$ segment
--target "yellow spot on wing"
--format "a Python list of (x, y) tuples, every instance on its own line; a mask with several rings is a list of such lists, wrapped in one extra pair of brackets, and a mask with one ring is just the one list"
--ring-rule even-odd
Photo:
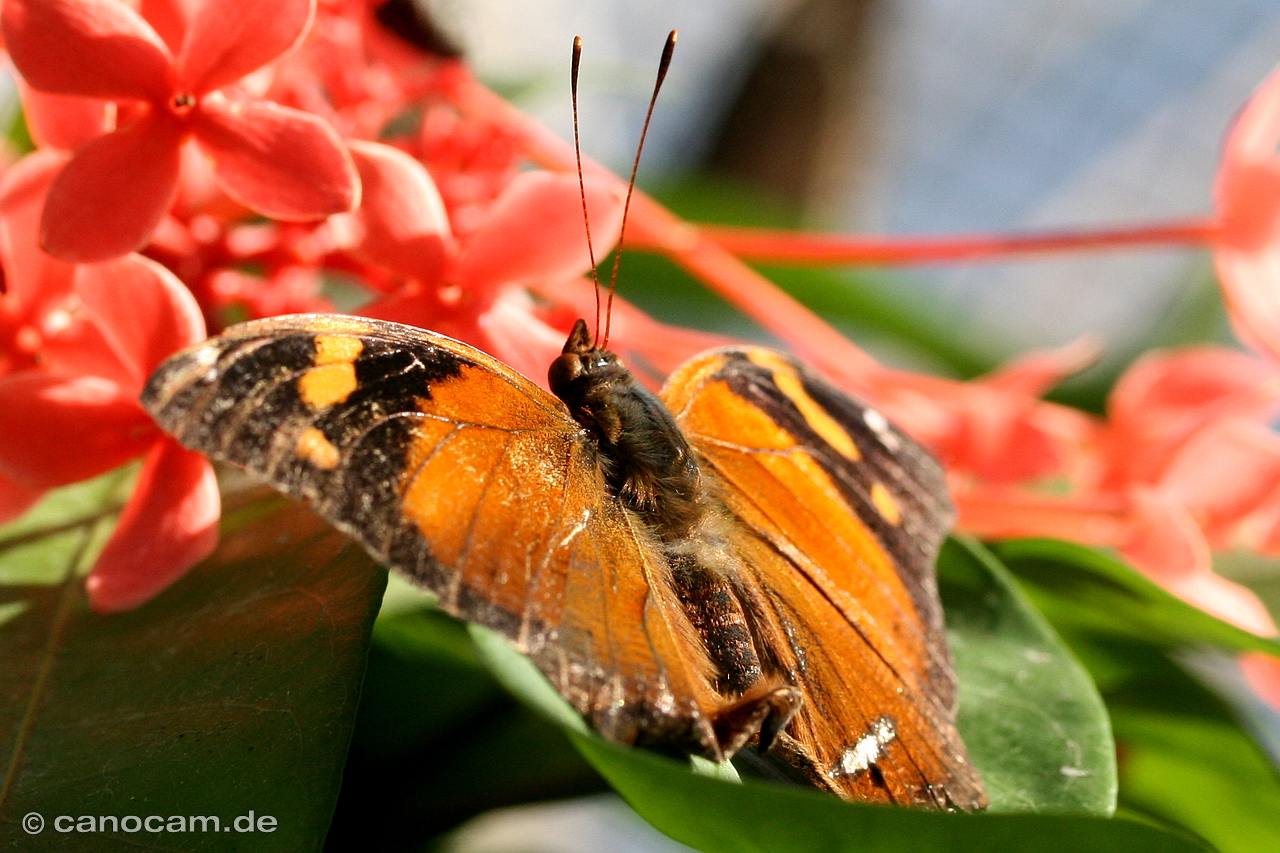
[(298, 385), (299, 394), (304, 402), (314, 409), (321, 409), (344, 401), (358, 387), (354, 365), (350, 362), (336, 362), (316, 367), (301, 376)]
[(775, 385), (797, 408), (808, 425), (829, 445), (848, 459), (856, 461), (861, 459), (861, 454), (853, 440), (840, 424), (808, 394), (794, 366), (766, 351), (752, 350), (748, 357), (754, 363), (772, 371)]
[(304, 459), (322, 470), (333, 470), (340, 461), (340, 455), (337, 449), (324, 435), (318, 428), (312, 427), (303, 431), (299, 436), (295, 446), (295, 452), (300, 458)]
[(350, 335), (329, 335), (316, 335), (314, 339), (315, 354), (313, 361), (314, 367), (300, 378), (298, 390), (301, 397), (308, 406), (319, 409), (343, 402), (357, 386), (354, 362), (363, 351), (364, 345), (360, 338)]
[(345, 362), (349, 363), (354, 361), (361, 353), (363, 349), (363, 342), (357, 337), (345, 335), (317, 335), (314, 343), (316, 352), (314, 362), (316, 366)]
[(901, 522), (901, 511), (897, 502), (883, 484), (877, 481), (871, 485), (870, 496), (872, 503), (883, 518), (891, 524), (896, 525)]

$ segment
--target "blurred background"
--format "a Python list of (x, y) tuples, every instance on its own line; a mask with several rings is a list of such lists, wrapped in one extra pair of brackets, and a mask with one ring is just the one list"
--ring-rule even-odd
[[(751, 220), (767, 211), (780, 222), (833, 231), (915, 234), (1136, 223), (1207, 215), (1222, 135), (1235, 111), (1280, 57), (1280, 5), (1265, 0), (1065, 0), (1012, 4), (988, 0), (593, 0), (423, 0), (430, 13), (453, 34), (481, 78), (569, 137), (568, 50), (575, 33), (584, 37), (581, 107), (584, 150), (623, 172), (629, 166), (663, 39), (672, 27), (682, 34), (641, 169), (642, 183), (688, 214)], [(1214, 328), (1203, 308), (1211, 274), (1205, 254), (1184, 248), (1046, 255), (1037, 259), (838, 276), (877, 312), (906, 314), (897, 324), (948, 332), (944, 346), (928, 341), (907, 357), (970, 374), (1025, 348), (1061, 344), (1087, 333), (1103, 337), (1112, 368), (1151, 344)], [(759, 196), (730, 209), (701, 210), (697, 191), (717, 179)], [(842, 326), (862, 325), (833, 306)], [(626, 278), (633, 294), (640, 285), (634, 273)]]
[[(584, 37), (580, 107), (584, 152), (624, 174), (629, 168), (664, 38), (675, 27), (681, 36), (641, 166), (641, 184), (689, 219), (896, 235), (1128, 225), (1209, 215), (1221, 141), (1233, 115), (1280, 58), (1280, 4), (1267, 0), (842, 0), (419, 0), (435, 25), (460, 47), (482, 80), (570, 139), (568, 72), (572, 37)], [(1067, 387), (1060, 398), (1097, 411), (1112, 377), (1135, 353), (1157, 345), (1228, 338), (1207, 252), (1167, 247), (1038, 256), (1021, 260), (895, 269), (820, 270), (766, 269), (768, 275), (876, 353), (899, 364), (970, 377), (1027, 348), (1059, 345), (1084, 335), (1098, 335), (1106, 347), (1103, 363)], [(383, 850), (424, 849), (421, 841), (493, 806), (606, 790), (558, 734), (497, 690), (470, 658), (457, 625), (415, 608), (410, 593), (395, 587), (378, 627), (359, 725), (329, 849), (368, 839), (368, 815), (380, 814)], [(466, 853), (677, 850), (608, 795), (488, 814), (453, 836), (447, 849)], [(763, 334), (661, 259), (633, 254), (624, 265), (621, 292), (661, 318), (751, 336)], [(1242, 564), (1235, 575), (1280, 602), (1274, 571)], [(481, 729), (487, 737), (434, 739), (432, 733)]]

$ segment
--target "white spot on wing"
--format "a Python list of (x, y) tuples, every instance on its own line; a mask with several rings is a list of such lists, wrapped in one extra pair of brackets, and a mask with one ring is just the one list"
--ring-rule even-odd
[(887, 418), (877, 410), (868, 407), (863, 414), (863, 419), (866, 424), (889, 450), (895, 451), (899, 448), (900, 442), (898, 437), (892, 430)]
[(217, 376), (217, 361), (220, 353), (212, 346), (207, 346), (195, 350), (192, 354), (192, 362), (194, 369), (203, 369), (202, 380), (206, 382), (213, 382)]
[(885, 748), (896, 736), (896, 731), (891, 718), (881, 717), (874, 721), (868, 729), (841, 757), (835, 771), (836, 775), (854, 775), (866, 770), (881, 758)]

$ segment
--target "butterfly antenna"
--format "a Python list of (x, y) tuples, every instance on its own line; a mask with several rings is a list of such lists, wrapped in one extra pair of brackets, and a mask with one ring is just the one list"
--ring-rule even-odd
[(580, 36), (575, 36), (573, 43), (571, 69), (571, 96), (575, 153), (585, 229), (595, 295), (595, 316), (594, 337), (598, 343), (599, 337), (601, 310), (599, 275), (592, 242), (582, 166), (577, 96), (578, 90), (578, 81), (582, 41)]
[(605, 333), (601, 348), (607, 347), (611, 324), (611, 308), (620, 266), (627, 218), (636, 180), (642, 150), (658, 95), (668, 70), (679, 31), (672, 30), (667, 37), (660, 62), (655, 84), (648, 108), (637, 148), (624, 205), (623, 215), (616, 252), (612, 268), (605, 312)]

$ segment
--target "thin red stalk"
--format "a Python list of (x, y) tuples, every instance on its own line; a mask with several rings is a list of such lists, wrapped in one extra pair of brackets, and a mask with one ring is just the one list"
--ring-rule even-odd
[(859, 236), (711, 225), (699, 226), (701, 234), (737, 256), (759, 262), (795, 263), (904, 265), (967, 260), (990, 260), (1009, 255), (1156, 244), (1201, 245), (1213, 241), (1218, 232), (1218, 224), (1212, 218), (1151, 224), (1142, 226), (1106, 229), (1066, 230), (1009, 234), (974, 234), (933, 237)]
[[(677, 264), (788, 344), (806, 361), (825, 370), (830, 375), (858, 384), (865, 380), (865, 372), (883, 370), (872, 358), (811, 311), (718, 244), (703, 236), (700, 229), (684, 222), (648, 196), (637, 195), (633, 216), (639, 232)], [(636, 243), (643, 241), (639, 234)]]

